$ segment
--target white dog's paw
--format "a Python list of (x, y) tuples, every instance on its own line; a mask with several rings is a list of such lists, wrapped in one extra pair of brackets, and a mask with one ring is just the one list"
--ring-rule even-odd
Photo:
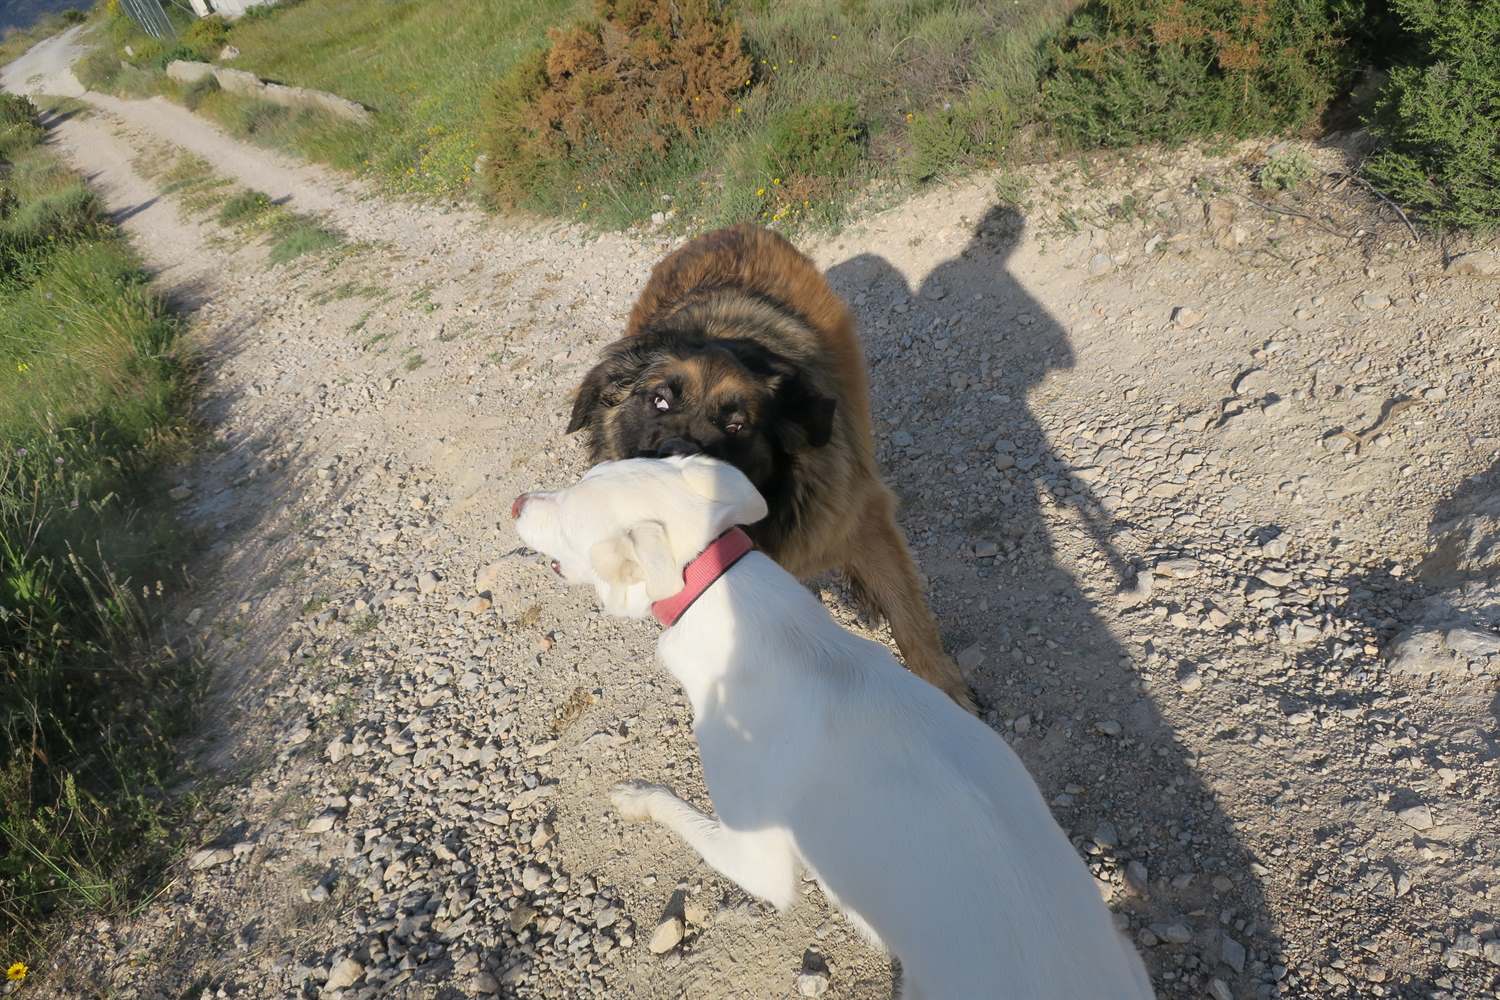
[(651, 806), (653, 802), (663, 797), (672, 797), (673, 793), (663, 786), (640, 781), (628, 781), (614, 785), (610, 792), (611, 801), (624, 819), (635, 821), (646, 821), (652, 818)]

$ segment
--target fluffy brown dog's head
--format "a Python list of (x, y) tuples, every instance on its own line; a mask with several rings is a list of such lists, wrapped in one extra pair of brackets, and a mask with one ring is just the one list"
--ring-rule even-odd
[(689, 332), (649, 332), (622, 340), (607, 348), (602, 361), (586, 376), (575, 399), (568, 433), (588, 427), (592, 432), (594, 460), (703, 454), (734, 464), (762, 491), (784, 471), (787, 459), (800, 450), (825, 446), (831, 439), (835, 402), (812, 389), (798, 366), (752, 340), (716, 338)]

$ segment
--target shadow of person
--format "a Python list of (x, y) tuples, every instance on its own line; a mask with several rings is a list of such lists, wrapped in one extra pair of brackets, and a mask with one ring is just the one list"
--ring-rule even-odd
[[(1116, 591), (1132, 574), (1113, 543), (1114, 525), (1089, 488), (1048, 442), (1053, 433), (1028, 407), (1028, 397), (1052, 371), (1076, 364), (1068, 334), (1008, 271), (1008, 260), (1020, 243), (1025, 220), (1013, 209), (996, 206), (983, 215), (961, 253), (932, 270), (914, 292), (894, 264), (875, 253), (859, 255), (830, 268), (829, 279), (858, 313), (871, 375), (873, 407), (887, 480), (903, 502), (902, 520), (919, 564), (929, 576), (933, 609), (974, 690), (1036, 777), (1060, 822), (1112, 886), (1113, 906), (1128, 919), (1162, 997), (1203, 997), (1217, 978), (1236, 996), (1268, 995), (1280, 948), (1248, 853), (1212, 793), (1195, 774), (1194, 757), (1143, 690), (1138, 668), (1092, 604), (1089, 594)], [(1070, 567), (1097, 566), (1086, 589)]]

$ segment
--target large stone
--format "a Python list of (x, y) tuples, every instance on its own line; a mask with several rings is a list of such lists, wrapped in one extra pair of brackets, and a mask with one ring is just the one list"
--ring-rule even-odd
[(684, 921), (680, 916), (672, 915), (663, 920), (655, 929), (648, 943), (649, 950), (654, 954), (663, 954), (674, 949), (684, 936), (685, 928)]
[(368, 124), (371, 119), (369, 111), (357, 103), (330, 93), (305, 88), (264, 82), (258, 95), (262, 99), (287, 107), (314, 110), (360, 124)]
[(258, 76), (246, 71), (220, 67), (215, 67), (213, 74), (221, 89), (229, 93), (241, 96), (261, 97), (264, 85)]
[(324, 993), (347, 988), (359, 980), (364, 974), (364, 966), (358, 961), (350, 957), (346, 957), (331, 967), (328, 978), (324, 985)]
[(1500, 655), (1500, 633), (1493, 632), (1472, 627), (1460, 626), (1448, 630), (1445, 636), (1445, 645), (1456, 653), (1471, 659)]
[(1500, 252), (1478, 250), (1456, 255), (1448, 260), (1445, 265), (1445, 272), (1452, 275), (1488, 277), (1500, 276)]
[(1442, 589), (1479, 583), (1493, 587), (1500, 581), (1500, 488), (1470, 490), (1469, 495), (1441, 504), (1432, 526), (1433, 550), (1417, 569), (1424, 582)]
[(1458, 659), (1443, 644), (1443, 631), (1423, 626), (1415, 626), (1404, 631), (1395, 637), (1385, 651), (1389, 667), (1393, 673), (1410, 676), (1427, 677), (1443, 675), (1462, 675), (1466, 673), (1466, 664)]
[(214, 76), (214, 68), (210, 63), (180, 60), (175, 60), (167, 64), (166, 73), (169, 78), (179, 83), (188, 85), (195, 84)]

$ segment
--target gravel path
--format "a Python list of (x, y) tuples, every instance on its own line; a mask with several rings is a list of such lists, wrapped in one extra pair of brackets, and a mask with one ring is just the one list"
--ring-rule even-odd
[[(808, 247), (859, 312), (871, 367), (880, 451), (947, 639), (998, 727), (1025, 758), (1168, 997), (1492, 997), (1500, 970), (1496, 922), (1500, 510), (1492, 510), (1500, 435), (1500, 285), (1447, 273), (1434, 246), (1410, 247), (1346, 189), (1291, 204), (1314, 222), (1262, 210), (1244, 164), (1262, 153), (1249, 145), (1217, 158), (1189, 154), (1035, 171), (1026, 213), (996, 207), (988, 181), (933, 192)], [(568, 395), (671, 240), (507, 224), (463, 210), (382, 201), (353, 181), (237, 144), (175, 106), (88, 97), (94, 113), (58, 124), (59, 145), (99, 182), (146, 254), (197, 303), (192, 336), (211, 372), (203, 407), (215, 445), (183, 477), (204, 555), (175, 640), (215, 665), (211, 723), (195, 753), (207, 802), (197, 845), (164, 893), (135, 917), (80, 928), (37, 981), (38, 995), (132, 997), (889, 997), (891, 970), (808, 885), (804, 903), (780, 916), (746, 898), (660, 832), (616, 821), (603, 791), (623, 777), (662, 781), (704, 800), (685, 701), (652, 662), (653, 626), (608, 620), (516, 550), (505, 509), (519, 490), (567, 481), (583, 470), (581, 447), (562, 436)], [(360, 242), (326, 259), (273, 269), (261, 247), (234, 245), (172, 195), (153, 201), (130, 159), (165, 142), (197, 152), (221, 171), (324, 216)], [(824, 598), (849, 626), (889, 638), (852, 617), (834, 581)]]

